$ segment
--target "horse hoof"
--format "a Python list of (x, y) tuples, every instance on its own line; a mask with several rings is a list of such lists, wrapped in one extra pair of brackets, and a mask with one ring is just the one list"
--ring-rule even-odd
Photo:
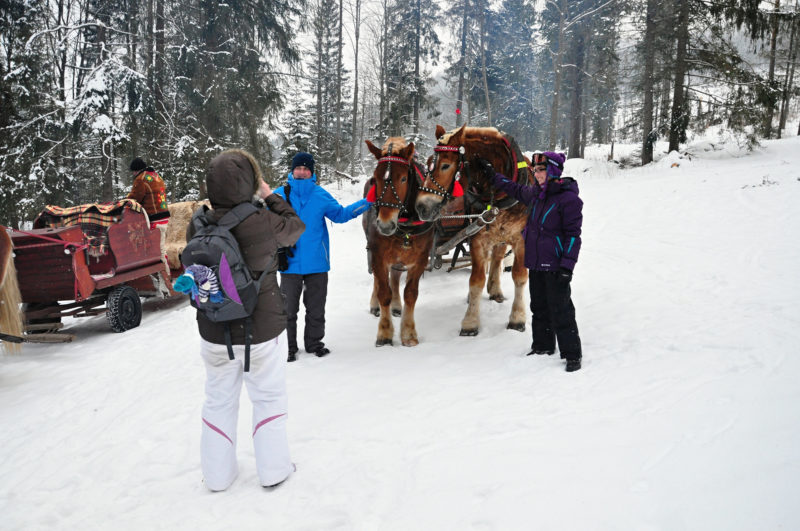
[(409, 339), (405, 340), (402, 341), (403, 346), (410, 347), (417, 346), (419, 343), (418, 339), (414, 338), (413, 339)]
[(391, 310), (392, 316), (396, 317), (400, 317), (402, 314), (402, 310), (394, 308)]
[(380, 339), (380, 338), (376, 340), (376, 344), (375, 345), (376, 347), (380, 347), (386, 345), (393, 345), (393, 340), (390, 338), (384, 339)]
[(478, 334), (478, 330), (477, 328), (475, 329), (461, 329), (460, 332), (460, 336), (477, 336)]
[(515, 330), (520, 332), (524, 332), (526, 327), (525, 323), (513, 323), (509, 322), (507, 326), (507, 329)]
[(505, 298), (502, 294), (496, 294), (490, 296), (490, 300), (500, 303), (504, 302)]
[(378, 307), (373, 307), (375, 308), (370, 308), (370, 313), (375, 316), (378, 317), (380, 316), (380, 308)]

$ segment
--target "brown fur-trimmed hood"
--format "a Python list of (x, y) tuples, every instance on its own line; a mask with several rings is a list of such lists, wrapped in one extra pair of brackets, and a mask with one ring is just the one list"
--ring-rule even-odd
[(237, 149), (231, 149), (223, 152), (212, 159), (209, 165), (206, 181), (208, 197), (213, 208), (230, 208), (238, 204), (252, 200), (253, 195), (258, 189), (258, 184), (262, 176), (259, 164), (251, 154), (243, 150)]

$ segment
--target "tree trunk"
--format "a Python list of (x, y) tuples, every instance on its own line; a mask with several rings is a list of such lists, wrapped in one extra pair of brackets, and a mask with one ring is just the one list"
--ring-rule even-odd
[(485, 22), (486, 16), (484, 11), (481, 19), (480, 36), (481, 56), (482, 78), (484, 91), (487, 116), (487, 126), (491, 127), (492, 125), (491, 104), (488, 83), (488, 78), (486, 64), (486, 54), (485, 29)]
[(643, 136), (642, 155), (642, 166), (653, 161), (653, 147), (658, 135), (653, 127), (654, 105), (654, 74), (655, 52), (654, 40), (656, 31), (655, 18), (657, 6), (657, 0), (647, 0), (647, 6), (644, 42), (644, 74), (642, 83), (644, 99), (642, 113)]
[(380, 136), (385, 135), (388, 120), (387, 103), (387, 91), (388, 43), (388, 29), (389, 21), (388, 0), (383, 0), (383, 17), (381, 43), (382, 47), (382, 61), (379, 74), (380, 93), (379, 118)]
[(415, 7), (415, 58), (414, 81), (413, 116), (413, 131), (415, 139), (419, 133), (419, 117), (421, 96), (420, 63), (421, 18), (421, 0), (416, 0)]
[(315, 113), (316, 149), (320, 149), (323, 143), (322, 137), (323, 127), (322, 115), (323, 97), (322, 85), (324, 80), (323, 68), (324, 60), (324, 31), (317, 35), (316, 50), (316, 61), (317, 59), (316, 69), (317, 79), (315, 80), (316, 84), (316, 104)]
[(459, 65), (459, 76), (457, 92), (456, 113), (456, 127), (460, 127), (462, 123), (463, 106), (464, 100), (463, 96), (464, 92), (464, 77), (466, 66), (466, 36), (468, 21), (469, 0), (464, 0), (464, 8), (462, 20), (461, 43)]
[(339, 13), (338, 28), (337, 51), (337, 66), (336, 89), (336, 120), (335, 143), (335, 169), (341, 170), (340, 164), (341, 156), (341, 123), (342, 107), (341, 103), (342, 85), (343, 51), (343, 0), (339, 0)]
[[(139, 33), (138, 0), (131, 0), (128, 5), (127, 21), (128, 25), (128, 33), (127, 37), (128, 45), (128, 65), (131, 70), (138, 72), (138, 44), (140, 37)], [(131, 154), (136, 155), (138, 151), (140, 132), (139, 117), (137, 112), (132, 111), (136, 108), (137, 100), (140, 99), (140, 91), (136, 86), (136, 80), (132, 78), (128, 82), (128, 91), (129, 99), (128, 103), (129, 113), (129, 118), (131, 122), (130, 133), (130, 141), (129, 146)]]
[(149, 93), (154, 95), (155, 91), (154, 82), (155, 78), (154, 67), (154, 47), (153, 43), (154, 33), (154, 0), (146, 0), (146, 12), (144, 38), (145, 53), (146, 63), (145, 72)]
[(686, 59), (686, 51), (688, 46), (689, 34), (688, 28), (689, 20), (689, 0), (680, 0), (679, 15), (677, 33), (677, 49), (675, 66), (674, 91), (670, 123), (669, 146), (669, 151), (678, 151), (687, 118), (684, 114), (684, 98), (685, 90), (684, 83), (687, 66)]
[(155, 33), (155, 40), (154, 75), (154, 96), (156, 111), (161, 113), (163, 105), (163, 90), (165, 66), (166, 61), (165, 52), (165, 15), (164, 0), (155, 0), (156, 4)]
[(779, 24), (777, 13), (780, 7), (780, 0), (775, 0), (775, 13), (773, 16), (772, 32), (770, 42), (770, 56), (768, 76), (768, 89), (770, 92), (769, 102), (766, 110), (763, 127), (764, 137), (770, 139), (772, 132), (772, 121), (774, 113), (774, 104), (775, 100), (774, 93), (775, 66), (776, 58), (777, 39)]
[[(112, 164), (113, 158), (112, 147), (112, 143), (102, 136), (98, 140), (102, 164), (102, 188), (101, 197), (103, 202), (109, 202), (113, 200), (113, 179)], [(97, 43), (99, 47), (97, 67), (102, 65), (106, 59), (107, 39), (107, 31), (105, 24), (98, 26), (97, 32)], [(108, 98), (105, 103), (97, 111), (110, 116)], [(102, 23), (107, 23), (107, 18), (102, 14), (98, 13), (98, 18)]]
[(783, 90), (783, 94), (780, 117), (779, 121), (778, 138), (781, 138), (782, 131), (785, 127), (788, 113), (788, 107), (790, 99), (790, 89), (793, 85), (793, 80), (795, 68), (795, 62), (797, 50), (797, 40), (796, 35), (797, 21), (792, 19), (792, 28), (790, 38), (789, 53), (786, 76)]
[(361, 0), (355, 0), (354, 21), (354, 82), (353, 97), (352, 126), (350, 156), (350, 171), (351, 175), (355, 175), (355, 159), (357, 131), (357, 124), (359, 97), (359, 63), (358, 65), (359, 55), (360, 27), (361, 19), (360, 15), (361, 5)]
[(577, 32), (574, 43), (575, 59), (573, 69), (573, 86), (570, 117), (570, 136), (568, 154), (569, 158), (573, 158), (580, 157), (581, 133), (582, 119), (581, 121), (582, 107), (583, 70), (585, 51), (585, 32), (581, 30)]
[(556, 146), (557, 129), (560, 99), (560, 95), (562, 72), (562, 65), (565, 27), (565, 14), (568, 7), (567, 0), (561, 0), (558, 33), (558, 49), (554, 63), (554, 83), (549, 132), (548, 149), (553, 150)]

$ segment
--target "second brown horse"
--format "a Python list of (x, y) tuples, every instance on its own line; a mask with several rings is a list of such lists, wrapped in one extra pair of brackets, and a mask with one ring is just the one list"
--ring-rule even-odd
[(472, 213), (480, 213), (490, 209), (499, 211), (495, 219), (470, 239), (471, 274), (469, 282), (468, 309), (462, 321), (460, 335), (473, 336), (478, 334), (480, 326), (480, 307), (481, 293), (485, 284), (491, 300), (501, 302), (505, 300), (500, 283), (503, 257), (508, 244), (512, 247), (514, 255), (512, 274), (515, 290), (507, 328), (521, 331), (525, 329), (524, 289), (529, 278), (524, 263), (524, 242), (521, 234), (529, 212), (526, 206), (498, 192), (480, 171), (470, 170), (470, 166), (478, 157), (488, 160), (496, 169), (514, 180), (530, 184), (532, 179), (527, 163), (521, 153), (517, 154), (513, 140), (493, 128), (462, 127), (448, 133), (439, 125), (435, 132), (438, 143), (434, 148), (436, 154), (432, 171), (428, 174), (423, 190), (418, 194), (416, 207), (421, 219), (435, 221), (441, 216), (442, 206), (453, 197), (452, 193), (455, 181), (459, 180), (464, 190), (466, 201)]

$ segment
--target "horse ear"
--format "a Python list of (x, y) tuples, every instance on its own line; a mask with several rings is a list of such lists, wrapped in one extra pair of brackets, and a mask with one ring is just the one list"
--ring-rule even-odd
[(401, 152), (401, 156), (406, 159), (410, 161), (411, 161), (412, 158), (414, 153), (415, 146), (413, 142), (410, 142)]
[(464, 131), (466, 127), (466, 124), (464, 124), (453, 134), (451, 138), (456, 139), (458, 139), (458, 143), (457, 141), (456, 144), (463, 144), (462, 140), (464, 135)]
[(443, 126), (437, 124), (435, 131), (435, 135), (436, 139), (440, 138), (442, 136), (446, 133), (446, 131)]
[(365, 138), (365, 142), (370, 152), (374, 155), (376, 159), (380, 159), (382, 157), (382, 153), (380, 148), (376, 147), (370, 140), (366, 139)]

